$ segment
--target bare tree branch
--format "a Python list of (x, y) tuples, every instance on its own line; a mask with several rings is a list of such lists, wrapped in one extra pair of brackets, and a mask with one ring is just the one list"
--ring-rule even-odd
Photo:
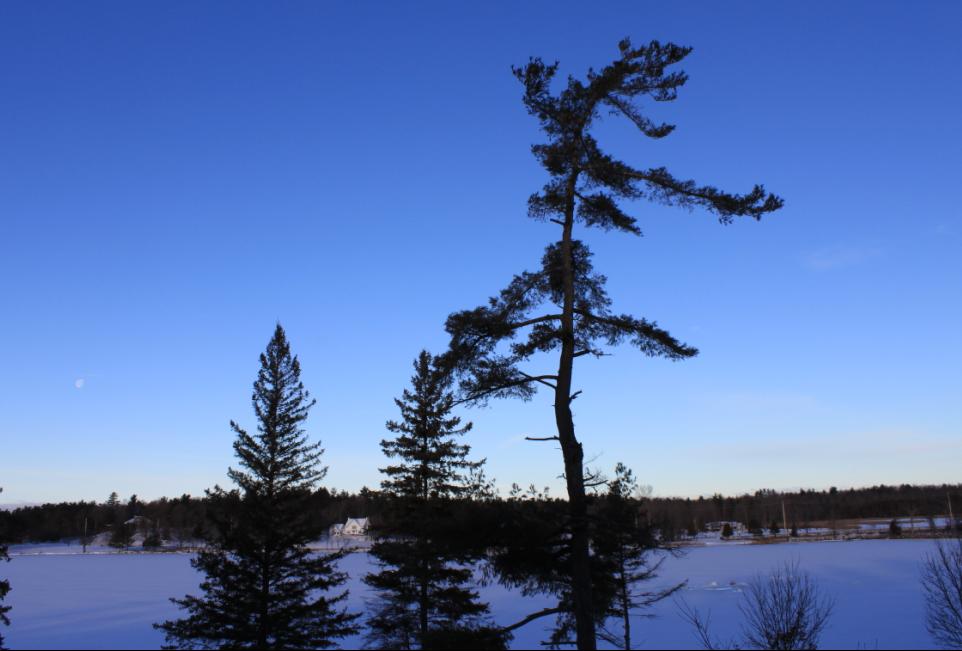
[(508, 329), (518, 329), (539, 323), (555, 320), (560, 320), (563, 316), (560, 314), (552, 314), (550, 315), (546, 315), (530, 319), (525, 321), (507, 324)]
[(556, 385), (546, 381), (549, 379), (553, 379), (557, 380), (557, 375), (550, 375), (532, 376), (525, 373), (521, 372), (522, 375), (532, 381), (536, 381), (549, 387), (555, 390)]
[(562, 607), (556, 607), (554, 608), (548, 608), (532, 614), (513, 624), (501, 629), (501, 632), (505, 633), (510, 632), (524, 626), (529, 623), (543, 617), (561, 613), (565, 611)]

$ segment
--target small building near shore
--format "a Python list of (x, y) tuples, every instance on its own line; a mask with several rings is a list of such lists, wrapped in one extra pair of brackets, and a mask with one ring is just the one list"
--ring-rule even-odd
[(717, 522), (709, 522), (705, 524), (705, 530), (710, 532), (719, 533), (723, 531), (726, 525), (728, 524), (734, 534), (741, 534), (747, 532), (747, 528), (741, 522), (733, 521), (719, 521)]
[(369, 518), (348, 518), (344, 524), (338, 524), (332, 525), (329, 531), (331, 536), (362, 536), (367, 534), (369, 526)]

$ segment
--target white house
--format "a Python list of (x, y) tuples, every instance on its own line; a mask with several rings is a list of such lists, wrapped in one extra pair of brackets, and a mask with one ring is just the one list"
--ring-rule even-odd
[(152, 528), (153, 524), (151, 520), (145, 516), (137, 515), (125, 521), (124, 525), (132, 526), (139, 531), (144, 531)]
[(714, 532), (718, 533), (722, 531), (725, 525), (729, 525), (733, 533), (736, 534), (747, 533), (747, 528), (741, 522), (731, 521), (721, 521), (717, 522), (709, 522), (705, 524), (705, 529), (710, 532)]
[(368, 532), (369, 523), (368, 518), (348, 518), (346, 522), (343, 526), (340, 533), (343, 535), (364, 535)]

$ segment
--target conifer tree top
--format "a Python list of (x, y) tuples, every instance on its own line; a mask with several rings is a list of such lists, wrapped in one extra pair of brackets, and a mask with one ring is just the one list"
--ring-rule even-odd
[(745, 195), (733, 194), (672, 176), (664, 167), (637, 168), (605, 154), (590, 131), (605, 110), (628, 119), (645, 137), (662, 139), (674, 131), (675, 124), (657, 124), (645, 115), (637, 100), (646, 96), (656, 102), (675, 101), (679, 89), (688, 79), (682, 71), (668, 72), (668, 68), (680, 62), (691, 52), (691, 48), (652, 41), (645, 46), (633, 47), (628, 38), (619, 43), (619, 58), (599, 71), (589, 69), (584, 81), (568, 76), (566, 88), (552, 95), (551, 86), (559, 64), (546, 64), (539, 58), (532, 58), (528, 64), (512, 69), (524, 87), (523, 101), (530, 114), (537, 118), (549, 141), (532, 146), (532, 152), (552, 178), (542, 190), (529, 198), (529, 214), (539, 220), (563, 216), (572, 188), (579, 201), (576, 214), (580, 222), (588, 226), (619, 230), (641, 235), (636, 219), (623, 211), (618, 201), (642, 199), (689, 208), (702, 207), (716, 214), (722, 223), (730, 223), (737, 215), (758, 218), (783, 206), (783, 200), (757, 185)]
[(238, 435), (233, 447), (243, 470), (230, 469), (228, 474), (246, 493), (271, 494), (278, 491), (313, 489), (326, 473), (326, 468), (316, 465), (323, 452), (319, 443), (309, 444), (302, 425), (315, 402), (300, 380), (300, 365), (297, 357), (293, 356), (283, 328), (278, 324), (265, 352), (260, 355), (260, 369), (253, 387), (251, 402), (258, 422), (256, 435), (251, 436), (235, 422), (231, 420), (231, 426)]
[(456, 497), (470, 492), (471, 488), (468, 475), (482, 466), (484, 461), (472, 462), (467, 459), (470, 449), (468, 445), (457, 443), (456, 439), (471, 430), (472, 423), (461, 425), (461, 418), (450, 414), (456, 402), (450, 390), (451, 377), (426, 350), (422, 350), (414, 363), (414, 374), (411, 379), (411, 389), (404, 389), (401, 398), (394, 401), (401, 413), (401, 421), (388, 421), (385, 428), (399, 436), (393, 439), (381, 441), (381, 446), (387, 458), (398, 459), (398, 463), (380, 469), (388, 477), (381, 483), (384, 489), (396, 495), (421, 498)]

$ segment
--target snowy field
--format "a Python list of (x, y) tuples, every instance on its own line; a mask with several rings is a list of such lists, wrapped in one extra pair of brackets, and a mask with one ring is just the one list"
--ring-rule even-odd
[[(823, 591), (836, 599), (836, 608), (822, 641), (822, 648), (932, 648), (932, 643), (924, 627), (924, 608), (918, 579), (920, 560), (935, 546), (931, 540), (875, 540), (865, 541), (750, 545), (731, 544), (689, 548), (684, 557), (667, 559), (657, 583), (666, 585), (687, 579), (690, 583), (682, 596), (704, 613), (710, 610), (715, 634), (723, 639), (737, 634), (740, 587), (757, 572), (764, 572), (784, 562), (797, 560), (802, 568), (814, 575)], [(0, 567), (0, 572), (11, 579), (12, 590), (8, 597), (12, 624), (4, 633), (11, 648), (158, 648), (164, 640), (150, 624), (179, 614), (167, 598), (195, 591), (199, 581), (187, 554), (78, 554), (78, 547), (47, 545), (11, 547), (12, 561)], [(632, 627), (637, 648), (693, 648), (698, 643), (672, 602), (663, 602), (652, 611), (658, 617), (636, 620)], [(524, 598), (495, 585), (481, 589), (498, 622), (509, 623), (549, 604), (542, 598)], [(360, 578), (370, 566), (366, 553), (356, 553), (345, 559), (343, 568), (352, 576), (350, 606), (355, 610), (362, 609), (365, 590)], [(538, 648), (547, 624), (542, 620), (515, 632), (515, 648)], [(363, 638), (343, 641), (346, 648), (361, 646)]]

